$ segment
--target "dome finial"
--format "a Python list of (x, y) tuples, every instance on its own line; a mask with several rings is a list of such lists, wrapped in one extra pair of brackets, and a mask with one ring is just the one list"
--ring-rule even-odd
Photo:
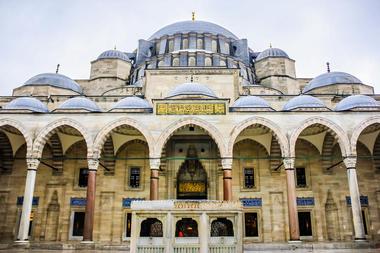
[(328, 62), (326, 62), (327, 68), (327, 72), (330, 73), (330, 63)]
[(195, 21), (195, 11), (193, 11), (192, 14), (192, 21)]
[(114, 50), (116, 50), (116, 44), (114, 47)]
[(57, 74), (59, 71), (60, 64), (57, 64), (56, 71)]
[(272, 43), (270, 43), (269, 47), (272, 48)]

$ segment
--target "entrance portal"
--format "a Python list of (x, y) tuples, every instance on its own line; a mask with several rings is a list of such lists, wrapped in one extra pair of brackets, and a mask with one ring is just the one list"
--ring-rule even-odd
[(207, 174), (202, 164), (199, 160), (197, 154), (196, 148), (192, 145), (190, 145), (187, 151), (187, 155), (185, 160), (180, 167), (177, 176), (177, 199), (207, 199)]

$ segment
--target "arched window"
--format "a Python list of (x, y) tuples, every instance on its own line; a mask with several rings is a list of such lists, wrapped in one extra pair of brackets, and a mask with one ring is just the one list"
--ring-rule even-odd
[(211, 225), (211, 232), (210, 232), (212, 237), (219, 237), (230, 236), (234, 236), (233, 225), (231, 221), (226, 218), (217, 218), (217, 220), (214, 220)]
[(179, 58), (174, 58), (172, 64), (172, 66), (179, 66)]
[(183, 44), (182, 49), (188, 49), (189, 45), (189, 43), (188, 39), (183, 39), (183, 43), (182, 41)]
[(206, 57), (205, 60), (205, 66), (212, 66), (212, 59), (210, 57)]
[(174, 51), (174, 42), (171, 38), (171, 40), (169, 40), (168, 47), (168, 52), (170, 52)]
[(195, 57), (189, 57), (188, 67), (189, 66), (195, 66)]
[(212, 52), (217, 52), (217, 41), (216, 40), (212, 40)]
[(199, 38), (197, 40), (197, 49), (203, 49), (203, 39)]
[(163, 235), (162, 222), (156, 218), (146, 218), (141, 224), (140, 238), (141, 237), (163, 237)]
[(220, 60), (220, 66), (226, 66), (226, 61), (224, 60)]
[(182, 218), (181, 220), (177, 221), (176, 226), (175, 236), (178, 237), (198, 237), (198, 229), (197, 222), (194, 220), (190, 218)]
[(226, 42), (224, 44), (226, 54), (229, 54), (230, 53), (230, 49), (229, 44), (230, 43)]

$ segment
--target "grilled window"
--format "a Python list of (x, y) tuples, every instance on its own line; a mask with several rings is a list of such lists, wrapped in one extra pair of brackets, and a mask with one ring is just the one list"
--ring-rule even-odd
[(306, 173), (305, 168), (296, 168), (296, 186), (300, 188), (303, 188), (307, 186)]
[(86, 168), (82, 168), (79, 170), (79, 174), (78, 185), (80, 187), (87, 187), (88, 179), (88, 169)]
[(140, 186), (140, 175), (141, 171), (139, 167), (133, 167), (129, 169), (131, 170), (130, 171), (129, 186), (132, 188), (139, 188)]
[(255, 186), (254, 173), (254, 169), (252, 168), (245, 168), (244, 171), (244, 187), (247, 188), (253, 188)]

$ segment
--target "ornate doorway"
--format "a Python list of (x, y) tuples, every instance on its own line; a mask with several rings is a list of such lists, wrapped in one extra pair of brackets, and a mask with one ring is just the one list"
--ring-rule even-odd
[(187, 151), (186, 159), (181, 165), (177, 175), (177, 199), (207, 199), (207, 174), (201, 162), (199, 161), (196, 149), (194, 145), (190, 145)]

